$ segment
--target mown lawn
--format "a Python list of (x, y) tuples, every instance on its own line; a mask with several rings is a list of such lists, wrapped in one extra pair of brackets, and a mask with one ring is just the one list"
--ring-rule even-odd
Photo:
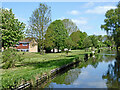
[[(83, 58), (85, 51), (83, 50), (73, 50), (67, 55), (64, 53), (51, 53), (43, 55), (38, 54), (40, 53), (35, 53), (25, 52), (23, 56), (24, 60), (21, 62), (19, 62), (17, 63), (15, 68), (6, 69), (1, 69), (0, 71), (2, 70), (2, 77), (1, 75), (2, 79), (1, 79), (2, 84), (2, 88), (9, 88), (11, 85), (11, 87), (15, 85), (20, 85), (22, 81), (23, 82), (30, 81), (34, 83), (34, 81), (44, 73), (49, 73), (51, 69), (57, 68), (61, 66), (69, 63), (73, 61), (75, 57), (79, 56), (79, 57)], [(20, 53), (22, 52), (17, 52)], [(1, 60), (1, 56), (0, 58)]]

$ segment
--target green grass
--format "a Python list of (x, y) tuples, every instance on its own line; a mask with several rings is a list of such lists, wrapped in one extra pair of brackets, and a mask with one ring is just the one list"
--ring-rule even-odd
[[(75, 57), (79, 56), (80, 57), (82, 58), (84, 55), (82, 55), (86, 52), (83, 50), (73, 50), (67, 55), (64, 53), (51, 53), (43, 55), (38, 54), (40, 53), (35, 53), (25, 52), (23, 56), (24, 58), (25, 59), (21, 62), (16, 63), (16, 67), (14, 68), (6, 69), (1, 69), (0, 71), (2, 70), (2, 88), (10, 88), (10, 86), (19, 85), (20, 85), (22, 81), (23, 82), (30, 81), (34, 83), (34, 81), (44, 73), (49, 73), (50, 71), (51, 70), (57, 68), (61, 66), (69, 63), (73, 61)], [(22, 52), (17, 52), (20, 53)]]

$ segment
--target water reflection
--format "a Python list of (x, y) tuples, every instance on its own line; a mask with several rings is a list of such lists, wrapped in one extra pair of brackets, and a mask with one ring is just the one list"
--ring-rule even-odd
[(101, 77), (106, 80), (108, 80), (106, 82), (106, 86), (109, 88), (120, 88), (120, 52), (117, 52), (116, 60), (115, 60), (113, 64), (112, 63), (108, 65), (108, 69), (106, 73)]
[(58, 84), (64, 84), (68, 85), (74, 82), (78, 77), (78, 76), (81, 72), (81, 70), (79, 69), (73, 69), (75, 70), (70, 70), (70, 71), (63, 74), (63, 75), (59, 76), (55, 79), (52, 81), (55, 82)]
[(90, 58), (88, 61), (80, 63), (77, 67), (73, 68), (61, 75), (59, 75), (48, 84), (47, 85), (46, 87), (49, 88), (87, 88), (85, 87), (90, 88), (113, 88), (118, 87), (120, 88), (120, 58), (119, 59), (120, 54), (118, 52), (117, 56), (116, 56), (114, 51), (108, 51), (110, 52), (106, 51), (108, 52), (102, 52), (102, 53), (98, 55), (97, 54), (95, 58)]
[(98, 68), (97, 67), (100, 61), (101, 63), (103, 60), (103, 55), (96, 55), (94, 59), (94, 57), (91, 58), (86, 62), (79, 63), (81, 64), (77, 67), (81, 68), (86, 67), (89, 65), (93, 66), (94, 68)]

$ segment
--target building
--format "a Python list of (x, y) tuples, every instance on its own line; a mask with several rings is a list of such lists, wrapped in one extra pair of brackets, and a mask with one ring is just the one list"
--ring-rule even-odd
[(38, 52), (38, 47), (37, 42), (33, 39), (28, 38), (26, 39), (25, 39), (21, 41), (17, 42), (19, 43), (15, 45), (15, 46), (18, 51), (31, 52)]
[[(59, 49), (54, 48), (54, 51), (52, 48), (51, 52), (55, 52), (55, 53), (59, 51), (57, 50)], [(63, 50), (66, 51), (69, 49), (66, 48)], [(60, 53), (62, 51), (60, 50), (59, 50)], [(69, 51), (71, 51), (71, 50), (70, 48)]]

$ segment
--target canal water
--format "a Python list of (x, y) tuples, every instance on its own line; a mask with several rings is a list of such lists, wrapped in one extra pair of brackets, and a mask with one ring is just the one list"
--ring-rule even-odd
[(78, 63), (80, 64), (68, 70), (62, 74), (58, 75), (52, 80), (48, 83), (47, 84), (44, 88), (51, 88), (49, 89), (56, 88), (120, 88), (120, 62), (119, 55), (117, 56), (116, 52), (112, 51), (105, 51), (101, 53), (94, 58), (91, 58), (87, 61), (83, 63)]
[(41, 86), (33, 87), (32, 90), (37, 90), (41, 89), (42, 90), (47, 89), (52, 90), (58, 88), (77, 88), (107, 88), (119, 88), (120, 90), (120, 53), (118, 53), (114, 51), (104, 51), (94, 57), (96, 58), (91, 58), (85, 62), (82, 62), (73, 66), (68, 69), (57, 75), (51, 79), (47, 81)]

